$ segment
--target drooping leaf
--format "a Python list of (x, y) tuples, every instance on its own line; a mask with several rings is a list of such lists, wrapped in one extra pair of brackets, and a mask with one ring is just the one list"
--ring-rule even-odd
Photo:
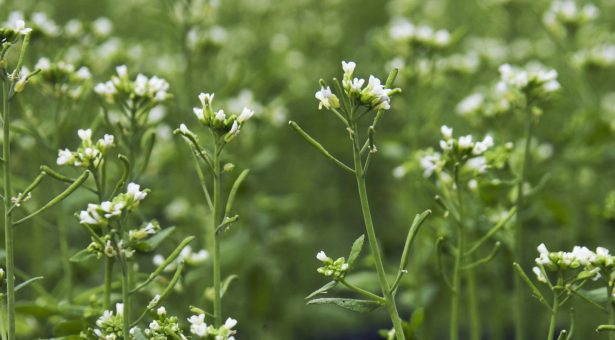
[(31, 283), (35, 281), (43, 279), (42, 275), (37, 277), (34, 277), (27, 280), (15, 286), (14, 291), (16, 292), (21, 289), (25, 287)]
[(150, 252), (156, 249), (159, 245), (163, 241), (172, 234), (176, 227), (169, 227), (161, 230), (153, 236), (143, 241), (135, 243), (135, 249), (142, 252)]
[(324, 285), (307, 296), (305, 299), (310, 299), (315, 296), (321, 294), (327, 293), (327, 291), (334, 287), (338, 284), (338, 281), (331, 281)]
[(333, 304), (345, 309), (357, 312), (363, 313), (370, 312), (382, 306), (380, 303), (374, 301), (368, 300), (362, 300), (343, 298), (321, 298), (317, 299), (311, 300), (307, 303), (312, 305), (329, 304)]
[(351, 248), (351, 251), (348, 258), (347, 263), (350, 268), (359, 256), (364, 244), (364, 234), (355, 240)]
[(70, 257), (69, 261), (74, 263), (78, 263), (83, 262), (96, 257), (92, 252), (88, 251), (88, 249), (82, 249)]
[(232, 281), (238, 279), (238, 275), (232, 274), (233, 275), (229, 275), (222, 283), (221, 288), (221, 297), (223, 297), (228, 289)]

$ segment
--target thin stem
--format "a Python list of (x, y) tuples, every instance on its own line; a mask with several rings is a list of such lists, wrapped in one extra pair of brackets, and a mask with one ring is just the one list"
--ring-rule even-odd
[(4, 81), (2, 87), (2, 103), (3, 131), (3, 168), (4, 172), (3, 176), (4, 192), (4, 217), (5, 239), (6, 265), (7, 296), (8, 322), (8, 340), (15, 340), (15, 303), (14, 280), (14, 251), (13, 247), (14, 233), (10, 209), (12, 193), (12, 182), (11, 177), (10, 130), (9, 101), (9, 85), (7, 81)]
[(467, 269), (466, 272), (466, 276), (468, 299), (469, 324), (470, 328), (470, 340), (480, 340), (481, 336), (481, 325), (478, 304), (475, 273), (473, 269)]
[(129, 283), (128, 264), (124, 258), (122, 265), (122, 291), (123, 313), (123, 334), (129, 334), (130, 326), (130, 302), (129, 304), (130, 298), (130, 288)]
[[(517, 194), (515, 207), (517, 207), (517, 224), (515, 229), (515, 254), (517, 258), (517, 262), (523, 265), (525, 263), (524, 258), (523, 240), (524, 240), (523, 226), (524, 194), (524, 184), (527, 174), (526, 174), (530, 158), (531, 140), (534, 126), (531, 110), (528, 108), (526, 131), (525, 132), (523, 162), (521, 166), (521, 170), (517, 185)], [(525, 339), (525, 295), (522, 290), (522, 279), (516, 276), (514, 281), (515, 311), (515, 335), (517, 340), (521, 340)]]
[[(397, 340), (405, 340), (404, 332), (402, 327), (402, 323), (397, 310), (396, 304), (389, 285), (387, 281), (386, 276), (374, 228), (368, 201), (365, 178), (363, 171), (363, 166), (361, 160), (361, 143), (360, 145), (358, 134), (354, 132), (353, 137), (354, 171), (357, 182), (361, 207), (369, 243), (372, 256), (373, 256), (380, 286), (385, 299), (385, 306), (388, 312), (394, 327), (395, 333)], [(352, 130), (359, 131), (355, 123)]]
[(221, 145), (216, 141), (213, 157), (213, 204), (212, 225), (209, 236), (212, 243), (213, 255), (213, 270), (214, 292), (214, 323), (215, 327), (220, 327), (222, 320), (221, 297), (221, 279), (220, 256), (220, 246), (217, 232), (215, 228), (223, 222), (223, 208), (221, 196), (221, 170), (219, 153), (220, 155)]
[[(613, 291), (615, 287), (615, 283), (611, 283), (614, 281), (609, 281), (608, 285), (607, 286), (607, 305), (609, 316), (609, 324), (611, 325), (615, 325), (615, 312), (613, 304)], [(614, 340), (615, 338), (615, 332), (609, 332), (609, 340)], [(609, 279), (608, 277), (607, 280)]]
[(457, 234), (457, 250), (455, 253), (455, 259), (452, 283), (453, 286), (451, 302), (450, 337), (451, 340), (459, 340), (459, 307), (461, 280), (462, 260), (464, 252), (465, 242), (465, 236), (463, 212), (463, 202), (460, 183), (458, 177), (458, 166), (455, 169), (455, 181), (458, 203), (458, 210), (459, 214)]
[(111, 299), (112, 279), (113, 267), (114, 263), (113, 262), (113, 258), (105, 256), (105, 264), (104, 281), (103, 304), (103, 310), (110, 310), (111, 306)]
[(383, 298), (370, 292), (365, 290), (350, 283), (343, 279), (339, 281), (350, 289), (357, 293), (377, 302), (384, 304), (386, 303), (386, 300)]
[[(552, 305), (550, 321), (548, 334), (547, 336), (547, 340), (553, 340), (553, 339), (555, 332), (555, 328), (558, 310), (559, 308), (559, 294), (554, 289), (553, 294), (553, 301)], [(558, 279), (558, 286), (562, 284), (563, 281), (560, 273), (560, 277)]]

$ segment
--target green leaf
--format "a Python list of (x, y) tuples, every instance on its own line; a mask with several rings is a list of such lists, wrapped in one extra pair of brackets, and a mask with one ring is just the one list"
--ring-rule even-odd
[(82, 320), (69, 320), (67, 321), (61, 321), (55, 325), (53, 331), (55, 336), (61, 337), (76, 336), (82, 331), (87, 329), (87, 324)]
[(69, 261), (75, 263), (83, 262), (95, 257), (97, 256), (91, 252), (87, 250), (89, 249), (83, 249), (78, 252), (72, 256), (70, 257)]
[(357, 312), (363, 313), (370, 312), (380, 307), (382, 305), (377, 302), (369, 300), (362, 300), (342, 298), (320, 298), (309, 301), (307, 304), (312, 305), (329, 304), (333, 304), (345, 309)]
[(598, 288), (591, 290), (578, 290), (578, 293), (585, 297), (586, 298), (592, 301), (600, 304), (602, 303), (606, 303), (607, 299), (606, 289), (607, 288), (603, 287), (602, 288)]
[(168, 237), (172, 234), (176, 227), (169, 227), (164, 229), (163, 229), (157, 233), (153, 236), (141, 242), (137, 242), (134, 248), (142, 252), (150, 252), (154, 250)]
[(15, 285), (14, 291), (16, 292), (21, 289), (25, 287), (29, 284), (35, 281), (43, 279), (45, 277), (39, 276), (38, 277), (34, 277), (27, 280), (16, 286)]
[(351, 251), (348, 258), (347, 263), (350, 268), (352, 265), (358, 257), (359, 256), (364, 244), (364, 238), (365, 240), (364, 234), (355, 240), (351, 248)]
[(327, 291), (334, 287), (338, 284), (338, 281), (331, 281), (326, 284), (313, 292), (306, 297), (305, 299), (310, 299), (315, 296), (321, 294), (327, 293)]
[(221, 297), (223, 297), (228, 289), (229, 286), (232, 281), (238, 279), (238, 276), (234, 274), (231, 275), (230, 275), (222, 282), (221, 291)]

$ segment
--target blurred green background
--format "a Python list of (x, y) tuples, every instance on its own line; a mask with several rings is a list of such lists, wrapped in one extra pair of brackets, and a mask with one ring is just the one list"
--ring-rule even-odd
[[(153, 191), (140, 211), (159, 220), (162, 226), (176, 226), (175, 241), (193, 233), (199, 242), (193, 248), (204, 247), (203, 224), (209, 221), (188, 149), (171, 131), (183, 123), (196, 127), (192, 109), (200, 92), (215, 92), (217, 105), (236, 113), (245, 105), (256, 110), (256, 116), (229, 147), (227, 162), (237, 165), (226, 184), (244, 168), (252, 169), (235, 203), (242, 220), (225, 235), (223, 246), (223, 276), (233, 273), (239, 275), (224, 300), (223, 313), (238, 319), (239, 339), (378, 339), (377, 330), (391, 327), (385, 313), (356, 314), (329, 306), (306, 306), (304, 297), (327, 281), (317, 273), (316, 253), (323, 249), (332, 257), (346, 256), (354, 239), (364, 232), (354, 179), (323, 158), (287, 126), (288, 119), (296, 121), (341, 159), (351, 161), (351, 148), (344, 130), (328, 111), (318, 111), (315, 96), (320, 78), (341, 77), (341, 60), (357, 61), (356, 73), (366, 78), (370, 73), (384, 79), (392, 66), (401, 67), (397, 85), (404, 91), (392, 99), (392, 109), (386, 112), (377, 137), (379, 149), (367, 181), (375, 222), (388, 270), (394, 274), (409, 224), (415, 214), (429, 208), (435, 212), (419, 235), (398, 297), (400, 312), (407, 320), (420, 307), (426, 315), (418, 339), (442, 339), (448, 334), (449, 293), (436, 270), (434, 240), (449, 230), (449, 222), (433, 200), (435, 189), (418, 168), (415, 151), (438, 145), (440, 125), (454, 126), (456, 134), (493, 135), (497, 143), (510, 141), (520, 146), (524, 122), (512, 113), (489, 117), (463, 117), (456, 113), (456, 104), (476, 90), (498, 81), (497, 67), (503, 63), (522, 65), (533, 59), (558, 70), (562, 90), (547, 102), (538, 127), (529, 183), (538, 183), (545, 173), (550, 175), (541, 191), (529, 198), (527, 258), (534, 258), (536, 245), (545, 241), (550, 249), (568, 249), (577, 244), (615, 249), (615, 56), (596, 62), (578, 63), (580, 52), (615, 43), (615, 1), (593, 1), (601, 12), (597, 19), (565, 34), (553, 33), (542, 21), (551, 1), (463, 0), (322, 1), (308, 0), (198, 0), (172, 1), (0, 0), (0, 21), (6, 20), (12, 11), (20, 11), (35, 30), (26, 66), (32, 68), (40, 56), (91, 68), (94, 84), (109, 79), (116, 65), (127, 64), (130, 74), (158, 75), (170, 81), (173, 98), (165, 103), (157, 124), (158, 138), (151, 164), (141, 184)], [(93, 127), (99, 135), (105, 131), (100, 118), (101, 100), (92, 92), (76, 101), (58, 99), (35, 83), (21, 95), (15, 109), (22, 132), (15, 140), (16, 173), (23, 186), (37, 173), (39, 164), (54, 165), (58, 147), (38, 140), (29, 131), (31, 124), (48, 136), (59, 135), (58, 146), (75, 148), (77, 128)], [(86, 246), (89, 238), (73, 216), (92, 198), (85, 193), (71, 197), (60, 209), (17, 230), (17, 267), (32, 276), (45, 276), (42, 287), (57, 297), (77, 296), (102, 282), (102, 263), (93, 261), (73, 266), (72, 290), (68, 293), (55, 222), (64, 223), (69, 229), (71, 254)], [(512, 255), (506, 250), (477, 272), (484, 339), (509, 339), (512, 333)], [(45, 304), (36, 290), (25, 290), (17, 297), (22, 305), (18, 327), (23, 339), (60, 336), (68, 320), (93, 325), (95, 316), (84, 320), (61, 311), (52, 313), (35, 307)], [(167, 311), (186, 319), (191, 303), (205, 308), (204, 288), (211, 284), (210, 261), (203, 268), (191, 269), (181, 287), (165, 304)], [(390, 29), (401, 19), (449, 31), (452, 42), (444, 47), (402, 43), (391, 38)], [(484, 225), (490, 213), (511, 205), (511, 198), (496, 191), (476, 194), (476, 226)], [(603, 318), (583, 303), (575, 303), (578, 339), (604, 339), (593, 331)], [(528, 299), (530, 326), (537, 340), (546, 332), (546, 315), (537, 301)], [(351, 278), (376, 292), (378, 288), (366, 251)], [(71, 117), (60, 132), (52, 130), (53, 110), (57, 107)], [(77, 19), (83, 27), (72, 34), (67, 23)], [(146, 270), (154, 267), (145, 256), (139, 263)], [(406, 176), (393, 177), (393, 170), (401, 165)], [(506, 244), (511, 236), (505, 231), (496, 236)], [(176, 243), (168, 242), (162, 249), (167, 254)], [(566, 313), (562, 313), (561, 327), (567, 327)], [(33, 197), (33, 202), (44, 202), (44, 197)], [(206, 138), (204, 130), (192, 129)], [(48, 184), (48, 192), (59, 190)]]

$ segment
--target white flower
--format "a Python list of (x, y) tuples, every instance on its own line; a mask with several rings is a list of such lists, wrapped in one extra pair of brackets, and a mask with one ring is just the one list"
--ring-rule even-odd
[(440, 167), (441, 155), (440, 153), (432, 153), (434, 154), (429, 154), (424, 156), (420, 158), (419, 163), (420, 167), (424, 170), (423, 175), (425, 177), (429, 177), (436, 170)]
[(440, 129), (441, 133), (446, 140), (451, 139), (453, 135), (453, 128), (449, 128), (448, 126), (444, 125), (442, 125)]
[(149, 329), (156, 331), (160, 328), (160, 327), (157, 321), (155, 320), (153, 321), (149, 324)]
[(190, 326), (190, 331), (191, 333), (200, 337), (203, 337), (207, 335), (207, 325), (204, 320), (205, 315), (204, 314), (200, 314), (198, 315), (193, 315), (189, 318), (187, 319), (191, 325)]
[(103, 325), (111, 319), (113, 315), (112, 311), (109, 310), (105, 310), (101, 316), (97, 319), (96, 324), (99, 327), (103, 327)]
[(139, 201), (144, 199), (147, 195), (147, 192), (143, 191), (140, 191), (140, 185), (133, 183), (129, 183), (127, 187), (127, 194), (134, 199)]
[(157, 315), (162, 316), (167, 314), (166, 310), (164, 306), (162, 306), (157, 309)]
[(486, 157), (476, 157), (468, 160), (466, 164), (469, 169), (476, 171), (474, 172), (483, 173), (487, 170), (487, 162), (485, 158)]
[(202, 108), (198, 108), (194, 107), (193, 110), (193, 112), (197, 118), (198, 119), (201, 121), (205, 120), (204, 114), (204, 110)]
[(336, 108), (340, 107), (339, 106), (339, 100), (335, 94), (333, 94), (329, 86), (325, 87), (321, 87), (321, 90), (315, 93), (315, 98), (319, 100), (320, 101), (319, 105), (319, 109), (323, 109), (321, 108), (324, 107), (329, 110), (331, 107)]
[(478, 93), (474, 93), (465, 98), (457, 105), (456, 110), (460, 115), (465, 115), (474, 112), (478, 111), (483, 104), (485, 100), (484, 94)]
[(223, 110), (221, 109), (215, 113), (214, 119), (221, 122), (224, 122), (226, 118), (226, 116)]
[(319, 251), (316, 256), (316, 257), (319, 261), (324, 262), (328, 260), (330, 260), (330, 258), (326, 255), (324, 251)]
[(213, 101), (214, 95), (215, 94), (205, 93), (200, 93), (198, 96), (199, 99), (203, 106), (207, 106), (208, 105)]
[(37, 62), (34, 67), (35, 69), (46, 70), (50, 69), (51, 65), (51, 63), (49, 59), (45, 57), (41, 57)]
[(25, 35), (31, 32), (33, 28), (29, 28), (25, 26), (25, 21), (23, 20), (17, 20), (13, 22), (13, 29), (22, 35)]
[(85, 142), (90, 141), (91, 141), (92, 131), (91, 129), (79, 129), (78, 131), (78, 135), (81, 140)]
[(451, 150), (453, 147), (453, 140), (451, 139), (447, 140), (440, 140), (439, 144), (442, 150), (444, 151)]
[(124, 309), (124, 304), (122, 303), (116, 303), (116, 315), (123, 315)]
[(243, 123), (249, 119), (254, 115), (254, 111), (249, 109), (246, 107), (244, 107), (240, 115), (238, 116), (237, 121), (239, 124)]
[(549, 252), (544, 243), (541, 243), (537, 248), (537, 249), (539, 253), (539, 257), (535, 259), (535, 262), (540, 265), (549, 265), (553, 264), (553, 263), (549, 257)]
[(351, 78), (356, 66), (356, 63), (351, 61), (347, 62), (346, 61), (342, 61), (342, 66), (344, 73), (344, 79), (349, 79)]
[(468, 135), (466, 136), (459, 137), (458, 144), (461, 149), (467, 149), (472, 148), (473, 144), (472, 139), (473, 139), (472, 135)]
[(119, 77), (122, 78), (127, 77), (127, 66), (125, 65), (118, 65), (120, 66), (116, 66), (116, 71)]
[(58, 155), (58, 157), (56, 163), (59, 165), (63, 165), (67, 164), (69, 165), (73, 163), (75, 159), (73, 154), (70, 150), (66, 149), (62, 150), (59, 150)]
[(236, 319), (233, 319), (229, 317), (225, 322), (224, 327), (228, 328), (226, 329), (231, 329), (238, 323)]
[(112, 24), (111, 20), (105, 17), (101, 17), (97, 19), (96, 19), (93, 24), (93, 29), (95, 33), (99, 36), (103, 37), (108, 36), (111, 32), (113, 28), (113, 24)]
[(479, 155), (483, 153), (494, 145), (493, 138), (489, 135), (487, 135), (484, 139), (483, 141), (479, 141), (475, 143), (472, 152), (475, 155)]
[(542, 270), (539, 267), (535, 266), (532, 269), (532, 270), (536, 276), (538, 281), (542, 282), (547, 283), (548, 281)]

